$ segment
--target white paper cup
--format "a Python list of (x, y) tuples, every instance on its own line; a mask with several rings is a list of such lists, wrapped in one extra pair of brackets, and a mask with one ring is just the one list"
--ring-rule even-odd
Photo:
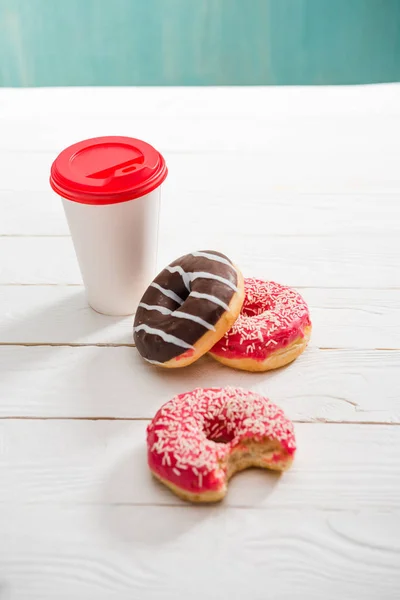
[(88, 140), (65, 149), (53, 163), (50, 180), (51, 186), (61, 196), (90, 306), (98, 312), (109, 315), (128, 315), (134, 313), (144, 291), (154, 277), (156, 267), (161, 184), (167, 175), (164, 159), (154, 148), (142, 141), (123, 137), (107, 137)]

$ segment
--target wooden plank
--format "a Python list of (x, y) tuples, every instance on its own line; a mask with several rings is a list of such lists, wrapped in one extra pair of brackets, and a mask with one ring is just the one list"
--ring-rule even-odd
[(151, 418), (160, 405), (179, 393), (198, 387), (219, 387), (229, 385), (253, 390), (269, 397), (283, 407), (292, 419), (303, 421), (374, 422), (400, 423), (400, 408), (398, 400), (398, 374), (400, 366), (400, 351), (372, 351), (352, 350), (323, 351), (310, 348), (289, 367), (269, 373), (256, 374), (237, 371), (224, 367), (206, 356), (190, 367), (172, 371), (158, 369), (144, 362), (133, 347), (41, 347), (1, 346), (0, 351), (0, 417), (72, 417)]
[(400, 287), (400, 270), (398, 269), (399, 239), (398, 235), (374, 236), (370, 235), (367, 239), (350, 236), (300, 236), (290, 238), (283, 236), (254, 235), (250, 230), (244, 230), (240, 236), (227, 231), (216, 233), (206, 230), (191, 230), (188, 239), (167, 233), (162, 235), (159, 256), (163, 258), (163, 265), (180, 255), (192, 251), (194, 247), (203, 248), (220, 248), (222, 252), (232, 257), (242, 270), (245, 276), (253, 276), (275, 280), (291, 286), (341, 288), (349, 287), (392, 288)]
[(101, 315), (90, 308), (87, 303), (83, 287), (79, 286), (0, 286), (0, 313), (2, 317), (0, 321), (0, 343), (18, 343), (94, 344), (98, 343), (113, 344), (133, 344), (133, 317), (113, 317)]
[[(163, 201), (159, 266), (194, 247), (220, 247), (235, 258), (247, 275), (257, 275), (300, 286), (313, 311), (313, 345), (348, 348), (325, 352), (312, 347), (288, 369), (262, 375), (234, 372), (207, 358), (180, 372), (164, 372), (145, 365), (134, 348), (1, 346), (0, 356), (0, 596), (19, 600), (61, 598), (175, 599), (185, 595), (204, 597), (204, 590), (193, 584), (201, 571), (210, 577), (209, 597), (265, 597), (265, 580), (273, 599), (363, 598), (397, 600), (400, 592), (399, 434), (398, 379), (400, 352), (365, 349), (399, 347), (399, 292), (400, 282), (398, 270), (398, 153), (395, 143), (399, 111), (398, 85), (384, 91), (375, 88), (312, 94), (294, 90), (289, 103), (287, 91), (237, 92), (238, 101), (227, 102), (233, 91), (209, 96), (208, 91), (159, 90), (156, 95), (132, 89), (115, 104), (115, 91), (88, 90), (83, 104), (74, 91), (54, 90), (51, 107), (40, 89), (21, 95), (0, 91), (0, 119), (6, 133), (0, 141), (0, 157), (5, 167), (0, 185), (0, 235), (67, 235), (60, 204), (48, 189), (48, 169), (55, 152), (76, 135), (97, 132), (100, 123), (120, 132), (138, 133), (166, 151), (170, 174)], [(87, 421), (80, 418), (150, 418), (160, 405), (176, 393), (198, 386), (231, 384), (268, 394), (297, 422), (299, 453), (292, 471), (279, 478), (260, 471), (244, 473), (232, 481), (229, 496), (222, 506), (204, 509), (185, 506), (150, 478), (145, 463), (145, 421)], [(131, 319), (111, 319), (94, 314), (86, 307), (69, 238), (6, 239), (1, 239), (0, 343), (131, 343)], [(19, 119), (28, 106), (38, 123)], [(24, 417), (70, 418), (74, 420), (28, 420)], [(13, 139), (7, 134), (18, 122), (21, 128)], [(180, 114), (183, 119), (175, 137), (171, 134)], [(30, 165), (25, 179), (20, 177), (21, 164)], [(118, 120), (109, 115), (117, 104), (121, 110)], [(185, 227), (177, 227), (178, 214), (184, 214)], [(73, 119), (65, 118), (70, 99)], [(65, 124), (56, 125), (57, 115), (64, 115)], [(148, 118), (132, 119), (133, 111)], [(211, 140), (215, 154), (207, 154)]]
[[(400, 85), (396, 84), (387, 85), (316, 87), (291, 87), (245, 87), (235, 86), (234, 90), (228, 87), (94, 87), (70, 87), (47, 89), (0, 89), (0, 117), (8, 120), (16, 117), (26, 119), (26, 106), (29, 105), (29, 112), (33, 119), (42, 118), (44, 123), (52, 117), (90, 118), (97, 117), (114, 118), (116, 105), (121, 118), (139, 114), (143, 117), (178, 118), (186, 117), (248, 118), (251, 110), (251, 117), (308, 117), (317, 115), (321, 117), (343, 116), (376, 118), (382, 116), (400, 116)], [(60, 119), (57, 125), (62, 126)]]
[(0, 256), (6, 256), (7, 260), (0, 265), (0, 284), (58, 284), (62, 283), (73, 284), (81, 283), (80, 273), (70, 238), (25, 238), (5, 237), (0, 239)]
[[(266, 593), (275, 600), (302, 600), (306, 597), (311, 600), (349, 598), (397, 600), (400, 588), (399, 552), (400, 513), (358, 512), (335, 512), (312, 510), (252, 510), (228, 509), (224, 506), (179, 508), (175, 507), (111, 506), (17, 506), (3, 505), (0, 512), (0, 560), (2, 591), (6, 599), (21, 600), (85, 599), (92, 600), (133, 600), (175, 600), (182, 597), (201, 600), (206, 586), (208, 600), (218, 600), (222, 596), (235, 599), (250, 596), (256, 600), (262, 600)], [(198, 586), (199, 573), (207, 573), (207, 578)]]
[(1, 216), (0, 227), (0, 236), (47, 235), (55, 236), (60, 235), (70, 235), (62, 206), (62, 203), (50, 188), (46, 191), (22, 191), (16, 192), (11, 190), (5, 191), (0, 191), (0, 212)]
[[(270, 237), (263, 235), (254, 235), (247, 230), (239, 237), (228, 232), (220, 233), (199, 229), (183, 232), (182, 236), (170, 233), (162, 235), (159, 252), (159, 267), (163, 267), (178, 256), (197, 249), (218, 249), (234, 259), (245, 275), (271, 279), (296, 287), (346, 287), (395, 288), (400, 287), (400, 271), (398, 267), (399, 239), (397, 235), (371, 236), (364, 243), (355, 237), (344, 236), (326, 237), (322, 236), (308, 237)], [(81, 279), (71, 240), (67, 238), (12, 238), (2, 237), (0, 241), (0, 256), (7, 256), (7, 260), (0, 266), (0, 284), (81, 284)]]
[[(160, 230), (163, 235), (176, 231), (177, 215), (184, 215), (186, 229), (195, 232), (204, 222), (204, 229), (211, 233), (221, 232), (221, 222), (224, 230), (233, 236), (241, 237), (245, 231), (258, 236), (321, 236), (386, 234), (400, 231), (399, 204), (400, 194), (368, 193), (358, 194), (286, 193), (262, 191), (265, 187), (261, 184), (259, 190), (249, 194), (239, 185), (235, 190), (230, 183), (227, 189), (208, 192), (186, 189), (184, 182), (175, 181), (171, 187), (167, 179), (165, 190)], [(207, 227), (205, 227), (205, 211), (207, 215)], [(32, 214), (32, 222), (36, 221)]]
[(348, 289), (316, 289), (300, 289), (302, 294), (309, 303), (313, 324), (312, 344), (323, 348), (399, 348), (400, 332), (400, 290)]
[[(1, 485), (0, 492), (0, 503), (80, 503), (100, 504), (181, 505), (182, 501), (152, 478), (147, 467), (145, 436), (146, 421), (31, 421), (23, 419), (0, 421), (3, 451), (0, 460)], [(400, 427), (385, 425), (296, 424), (298, 451), (292, 468), (280, 477), (261, 470), (248, 471), (236, 476), (230, 483), (230, 488), (224, 503), (228, 506), (273, 509), (292, 509), (357, 510), (366, 509), (397, 510), (400, 502)]]
[[(221, 222), (230, 233), (240, 236), (244, 230), (259, 235), (338, 235), (392, 233), (400, 231), (398, 194), (313, 194), (259, 193), (246, 198), (246, 210), (242, 210), (245, 191), (229, 188), (207, 196), (207, 213), (213, 216), (207, 222), (207, 231), (220, 232)], [(42, 192), (0, 191), (0, 236), (45, 235), (49, 236), (70, 235), (61, 203), (50, 189)], [(177, 214), (185, 214), (185, 228), (193, 232), (205, 219), (205, 192), (187, 189), (178, 181), (171, 184), (167, 179), (163, 193), (163, 207), (160, 228), (163, 235), (176, 231)], [(254, 218), (260, 210), (266, 215), (265, 219)]]
[[(132, 317), (123, 318), (100, 315), (88, 307), (82, 286), (8, 286), (0, 286), (0, 343), (24, 344), (28, 343), (83, 344), (132, 344)], [(325, 348), (400, 348), (400, 290), (348, 289), (329, 289), (305, 288), (300, 291), (309, 304), (314, 328), (310, 345)]]
[[(241, 193), (244, 207), (249, 196), (263, 196), (274, 193), (342, 193), (349, 194), (372, 193), (400, 193), (400, 175), (397, 168), (399, 156), (397, 151), (385, 153), (384, 147), (378, 153), (372, 149), (368, 151), (348, 151), (316, 145), (308, 153), (307, 148), (292, 151), (285, 146), (278, 147), (266, 153), (241, 152), (237, 149), (230, 153), (223, 150), (217, 153), (208, 146), (203, 153), (179, 152), (148, 136), (143, 136), (164, 154), (169, 168), (169, 185), (174, 187), (178, 185), (189, 191), (202, 192), (205, 198), (231, 190)], [(71, 141), (61, 135), (60, 145), (51, 152), (36, 153), (23, 151), (13, 152), (0, 151), (0, 162), (8, 165), (2, 174), (0, 189), (29, 192), (48, 191), (49, 167), (60, 150)], [(21, 178), (21, 164), (29, 165), (27, 173)], [(190, 149), (190, 135), (185, 146)], [(100, 129), (97, 124), (92, 131)]]
[(363, 152), (358, 145), (357, 153), (330, 149), (328, 142), (313, 146), (304, 141), (304, 146), (302, 150), (292, 152), (285, 146), (278, 146), (268, 154), (240, 152), (240, 149), (231, 154), (224, 152), (214, 154), (209, 151), (203, 154), (177, 153), (165, 153), (169, 169), (170, 184), (183, 185), (187, 189), (203, 192), (205, 199), (227, 190), (235, 190), (242, 193), (242, 206), (245, 210), (248, 199), (252, 196), (264, 196), (277, 192), (290, 194), (299, 193), (357, 194), (362, 193), (400, 193), (400, 175), (396, 167), (399, 158), (397, 150), (392, 153), (376, 152), (371, 148)]
[(377, 164), (381, 169), (383, 161), (382, 151), (386, 161), (389, 156), (398, 155), (396, 136), (400, 131), (400, 116), (381, 114), (360, 115), (356, 114), (322, 116), (317, 114), (300, 117), (291, 113), (272, 117), (267, 111), (261, 116), (234, 117), (188, 116), (167, 117), (161, 114), (146, 116), (141, 112), (136, 113), (131, 109), (129, 114), (123, 115), (108, 114), (73, 117), (69, 115), (41, 118), (34, 120), (25, 114), (20, 114), (16, 117), (0, 118), (2, 134), (0, 141), (0, 152), (58, 153), (62, 148), (79, 140), (97, 136), (100, 131), (111, 134), (118, 133), (147, 140), (165, 152), (216, 153), (226, 153), (233, 160), (241, 161), (242, 156), (248, 154), (255, 155), (274, 165), (275, 154), (281, 158), (286, 154), (287, 161), (292, 162), (294, 158), (305, 164), (313, 157), (314, 166), (318, 166), (320, 159), (319, 154), (327, 155), (334, 159), (332, 164), (335, 168), (344, 163), (340, 155), (352, 156), (352, 163), (357, 164), (360, 158), (367, 160), (372, 156), (377, 157)]

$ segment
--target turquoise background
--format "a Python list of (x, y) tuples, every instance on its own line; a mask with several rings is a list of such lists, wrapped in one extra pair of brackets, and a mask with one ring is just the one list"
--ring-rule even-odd
[(240, 84), (325, 84), (383, 82), (400, 80), (400, 0), (0, 0), (0, 86), (117, 85), (217, 85)]

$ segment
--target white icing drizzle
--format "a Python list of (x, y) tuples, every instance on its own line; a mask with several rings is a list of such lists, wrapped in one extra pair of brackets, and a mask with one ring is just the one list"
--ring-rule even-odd
[(134, 328), (134, 332), (145, 331), (145, 332), (153, 335), (157, 335), (162, 338), (165, 342), (174, 344), (183, 348), (188, 349), (194, 349), (194, 347), (183, 340), (177, 337), (167, 333), (160, 329), (153, 328), (143, 323)]
[(165, 315), (170, 315), (173, 311), (165, 307), (157, 305), (150, 305), (141, 302), (138, 306), (147, 310), (155, 310)]
[(166, 269), (167, 270), (171, 273), (179, 273), (181, 276), (184, 284), (188, 291), (190, 291), (190, 284), (191, 282), (190, 273), (185, 272), (182, 267), (178, 266), (167, 266)]
[(202, 252), (198, 251), (200, 252), (194, 252), (190, 253), (192, 256), (205, 258), (211, 260), (222, 263), (230, 267), (234, 268), (232, 263), (227, 259), (217, 255), (211, 254), (206, 252)]
[(160, 306), (156, 305), (149, 305), (145, 303), (140, 303), (138, 306), (147, 310), (154, 310), (158, 311), (164, 315), (170, 315), (177, 318), (182, 318), (196, 322), (208, 329), (215, 331), (215, 327), (206, 321), (201, 318), (197, 316), (192, 314), (179, 311), (173, 311), (165, 307)]
[(175, 311), (172, 315), (174, 317), (182, 318), (190, 320), (198, 323), (206, 328), (210, 330), (215, 331), (215, 327), (206, 321), (199, 317), (191, 314), (179, 311)]
[(172, 299), (176, 302), (181, 305), (183, 304), (184, 300), (181, 298), (171, 290), (161, 287), (158, 283), (154, 282), (150, 284), (150, 286), (155, 288), (162, 292), (163, 294)]
[(178, 266), (173, 267), (169, 266), (165, 268), (171, 273), (179, 273), (181, 276), (184, 284), (188, 291), (190, 291), (190, 284), (196, 279), (201, 278), (208, 279), (212, 279), (220, 282), (226, 285), (232, 289), (237, 293), (237, 286), (227, 279), (212, 273), (206, 272), (188, 272), (184, 271), (182, 267)]
[(142, 357), (149, 363), (155, 365), (162, 365), (165, 364), (159, 361), (149, 359), (145, 357)]
[(193, 272), (187, 274), (190, 275), (191, 281), (193, 281), (198, 278), (211, 279), (218, 281), (226, 285), (232, 289), (233, 289), (236, 293), (238, 289), (237, 286), (227, 279), (212, 273), (204, 272)]
[(192, 297), (209, 300), (210, 301), (220, 306), (225, 309), (225, 310), (230, 311), (230, 309), (228, 305), (217, 297), (213, 295), (209, 294), (192, 291), (190, 295)]

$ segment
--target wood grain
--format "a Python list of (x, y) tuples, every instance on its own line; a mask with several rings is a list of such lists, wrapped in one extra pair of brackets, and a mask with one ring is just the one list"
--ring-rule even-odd
[[(0, 460), (1, 486), (0, 503), (40, 503), (53, 504), (64, 503), (174, 505), (183, 505), (183, 501), (152, 479), (147, 467), (145, 437), (146, 421), (41, 421), (9, 420), (0, 422), (3, 450)], [(237, 476), (231, 482), (225, 505), (235, 507), (245, 506), (269, 509), (293, 508), (335, 510), (360, 510), (364, 509), (397, 510), (400, 502), (400, 489), (396, 483), (400, 476), (400, 427), (377, 425), (296, 424), (296, 433), (298, 451), (292, 468), (280, 477), (261, 470), (248, 471)]]
[[(400, 416), (398, 392), (400, 357), (399, 192), (400, 85), (343, 88), (173, 89), (0, 90), (0, 258), (0, 600), (115, 600), (162, 600), (217, 598), (341, 600), (398, 600), (400, 593), (400, 471)], [(311, 346), (292, 366), (267, 374), (240, 373), (223, 367), (207, 357), (183, 371), (167, 372), (146, 365), (131, 344), (131, 319), (106, 318), (88, 309), (61, 205), (48, 188), (49, 167), (56, 153), (69, 143), (99, 132), (142, 136), (165, 153), (169, 170), (162, 203), (159, 267), (193, 248), (217, 248), (232, 256), (247, 275), (255, 275), (299, 287), (310, 306), (314, 328)], [(280, 477), (254, 470), (235, 477), (224, 505), (205, 509), (184, 505), (148, 475), (145, 452), (145, 426), (160, 405), (177, 393), (199, 386), (237, 385), (270, 396), (295, 420), (299, 451), (292, 470)]]
[[(0, 88), (1, 117), (8, 121), (14, 118), (33, 127), (39, 118), (44, 126), (49, 119), (59, 117), (72, 121), (78, 118), (103, 117), (106, 123), (111, 118), (138, 118), (158, 117), (163, 119), (163, 128), (169, 118), (183, 118), (190, 117), (195, 120), (204, 116), (236, 121), (237, 118), (296, 117), (314, 117), (348, 119), (364, 119), (367, 126), (376, 119), (400, 115), (400, 86), (390, 84), (386, 85), (317, 87), (311, 88), (296, 86), (291, 88), (267, 86), (248, 87), (244, 86), (211, 88), (207, 87), (192, 88), (166, 87), (95, 87), (36, 89)], [(64, 122), (59, 118), (57, 122), (61, 130)], [(11, 149), (12, 137), (7, 148)], [(29, 116), (25, 113), (28, 104)]]
[[(164, 154), (169, 170), (169, 185), (182, 187), (187, 190), (200, 192), (208, 196), (218, 194), (230, 188), (240, 192), (244, 198), (280, 192), (290, 194), (304, 193), (355, 194), (365, 193), (370, 194), (397, 193), (400, 187), (400, 175), (397, 170), (398, 150), (389, 151), (377, 169), (377, 153), (368, 148), (357, 153), (339, 148), (320, 147), (322, 140), (310, 151), (288, 149), (285, 145), (276, 145), (264, 153), (251, 151), (243, 152), (235, 145), (229, 153), (223, 146), (218, 152), (218, 143), (210, 152), (210, 142), (207, 137), (207, 145), (201, 153), (199, 148), (183, 151), (170, 144), (166, 144), (159, 136), (148, 135), (144, 136)], [(37, 152), (20, 150), (16, 152), (0, 151), (0, 164), (8, 164), (2, 175), (0, 189), (27, 192), (48, 192), (48, 178), (51, 164), (59, 152), (70, 143), (98, 132), (102, 123), (100, 119), (93, 122), (93, 127), (72, 138), (60, 132), (59, 143), (51, 152)], [(122, 126), (118, 128), (114, 127), (104, 133), (137, 135), (135, 127), (130, 129)], [(180, 147), (190, 149), (191, 135), (183, 129)], [(29, 171), (24, 177), (20, 176), (22, 164), (29, 164)], [(297, 121), (292, 128), (297, 129)], [(239, 152), (240, 159), (235, 158)]]
[[(208, 231), (219, 232), (221, 221), (232, 235), (241, 236), (243, 231), (251, 231), (258, 235), (272, 236), (321, 235), (355, 235), (400, 232), (400, 224), (397, 216), (398, 194), (308, 194), (266, 193), (260, 192), (247, 198), (246, 191), (231, 187), (212, 194), (207, 198), (208, 212), (204, 213), (204, 192), (188, 189), (180, 181), (170, 182), (167, 178), (163, 192), (163, 207), (160, 228), (163, 235), (176, 231), (178, 215), (185, 214), (185, 228), (192, 231), (202, 227), (201, 222)], [(61, 203), (50, 188), (41, 192), (0, 191), (0, 236), (47, 236), (70, 235)], [(266, 215), (264, 219), (253, 218), (261, 211)], [(246, 197), (246, 210), (243, 210), (243, 197)], [(380, 208), (379, 215), (376, 210), (378, 204)], [(190, 211), (185, 210), (190, 204)]]
[(46, 191), (32, 192), (22, 191), (17, 192), (10, 190), (0, 191), (0, 212), (1, 216), (0, 231), (1, 236), (49, 235), (53, 236), (62, 235), (70, 235), (62, 206), (62, 203), (50, 188)]
[(99, 314), (90, 308), (87, 302), (83, 286), (75, 286), (0, 286), (0, 313), (2, 317), (0, 324), (0, 344), (8, 343), (81, 344), (133, 344), (133, 316), (123, 317), (112, 317)]
[(1, 417), (134, 418), (151, 418), (160, 405), (177, 394), (199, 387), (216, 387), (229, 385), (251, 389), (269, 397), (283, 407), (291, 418), (302, 421), (375, 422), (400, 423), (400, 411), (398, 397), (398, 374), (400, 366), (400, 351), (382, 351), (352, 350), (324, 351), (310, 348), (289, 367), (269, 373), (257, 374), (235, 371), (205, 357), (189, 367), (171, 372), (155, 368), (143, 362), (134, 347), (41, 347), (1, 346), (0, 351), (0, 413)]
[[(12, 286), (2, 285), (0, 289), (0, 344), (25, 344), (29, 343), (56, 344), (132, 344), (132, 317), (108, 317), (94, 312), (87, 304), (83, 288), (76, 286)], [(400, 290), (342, 289), (327, 289), (305, 288), (300, 290), (309, 305), (314, 328), (310, 345), (325, 348), (400, 348)]]
[[(183, 114), (165, 117), (162, 108), (147, 116), (129, 113), (124, 115), (112, 113), (98, 115), (94, 112), (88, 115), (67, 116), (61, 121), (59, 115), (47, 115), (34, 121), (27, 115), (0, 117), (3, 135), (0, 141), (0, 152), (56, 153), (60, 150), (60, 145), (68, 146), (78, 140), (96, 136), (101, 128), (105, 133), (118, 133), (146, 139), (169, 153), (227, 154), (230, 159), (240, 161), (246, 155), (256, 155), (271, 165), (278, 164), (285, 151), (289, 165), (296, 157), (298, 162), (305, 165), (312, 159), (314, 166), (318, 165), (322, 155), (329, 156), (333, 159), (331, 167), (336, 169), (344, 164), (343, 158), (357, 152), (352, 158), (352, 164), (359, 165), (361, 159), (368, 160), (379, 151), (385, 151), (386, 158), (395, 156), (398, 150), (394, 134), (400, 130), (400, 115), (377, 114), (367, 123), (364, 116), (357, 113), (338, 118), (334, 113), (328, 116), (317, 113), (299, 116), (288, 111), (284, 114), (275, 114), (268, 107), (262, 115), (249, 114), (237, 117), (233, 128), (230, 118), (214, 116), (211, 106), (202, 110), (196, 118)], [(106, 132), (99, 123), (106, 118)], [(372, 137), (375, 145), (369, 144)], [(131, 101), (136, 104), (135, 98)]]
[[(320, 600), (321, 595), (328, 600), (359, 598), (366, 600), (397, 600), (400, 588), (399, 563), (400, 516), (398, 512), (385, 514), (371, 511), (343, 512), (316, 510), (255, 510), (227, 509), (223, 507), (195, 508), (124, 506), (18, 506), (2, 505), (0, 513), (0, 562), (2, 593), (6, 600), (52, 600), (56, 597), (61, 600), (94, 598), (98, 600), (133, 600), (174, 600), (183, 596), (192, 600), (202, 600), (206, 586), (208, 600), (220, 600), (222, 589), (225, 597), (242, 598), (249, 594), (255, 600), (264, 600), (266, 590), (273, 590), (274, 600), (303, 599)], [(199, 571), (207, 573), (206, 583), (198, 585)]]
[[(362, 244), (356, 237), (326, 237), (322, 236), (308, 237), (268, 237), (245, 232), (240, 237), (227, 233), (223, 235), (203, 230), (189, 231), (182, 236), (171, 233), (161, 237), (158, 263), (161, 268), (182, 254), (198, 249), (217, 248), (235, 260), (240, 266), (245, 276), (254, 276), (276, 280), (292, 286), (315, 287), (400, 288), (400, 272), (398, 268), (398, 235), (369, 236), (367, 244)], [(71, 239), (57, 238), (0, 238), (0, 256), (7, 256), (7, 260), (0, 265), (0, 284), (81, 284), (81, 279)]]

